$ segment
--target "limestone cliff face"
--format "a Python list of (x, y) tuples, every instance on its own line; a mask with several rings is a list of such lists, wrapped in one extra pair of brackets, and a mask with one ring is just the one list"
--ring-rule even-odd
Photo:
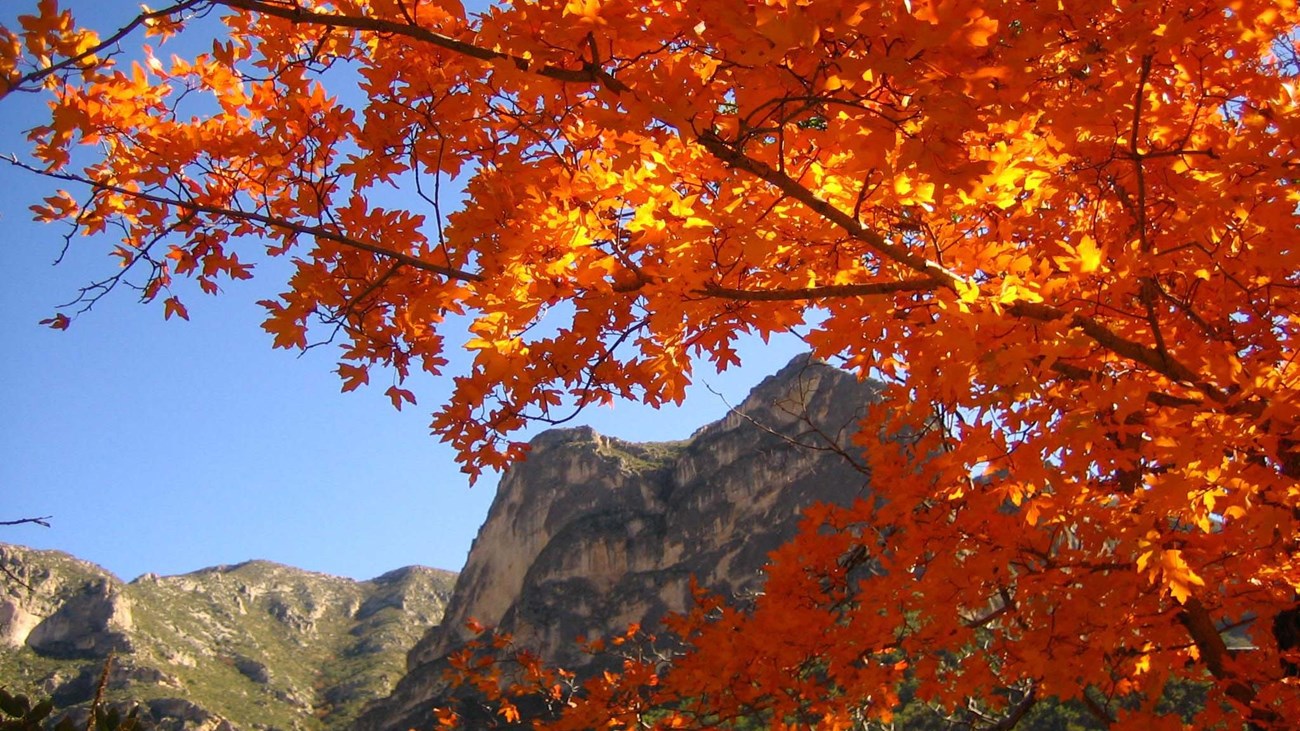
[(141, 703), (154, 727), (170, 731), (232, 731), (236, 729), (331, 729), (347, 726), (366, 703), (387, 694), (403, 672), (405, 652), (442, 615), (455, 574), (422, 567), (406, 567), (362, 583), (262, 561), (217, 567), (179, 576), (146, 575), (128, 584), (98, 567), (63, 554), (0, 544), (0, 564), (7, 572), (0, 581), (0, 684), (13, 691), (51, 698), (60, 711), (81, 718), (98, 685), (106, 657), (114, 655), (108, 686), (110, 700)]
[[(130, 652), (132, 648), (129, 637), (133, 624), (130, 601), (113, 582), (102, 580), (83, 585), (80, 591), (70, 596), (49, 616), (34, 625), (26, 638), (26, 644), (37, 652), (49, 657), (65, 659), (86, 659), (106, 657), (110, 653)], [(8, 632), (17, 640), (21, 632)], [(19, 606), (15, 611), (23, 611)]]
[[(106, 657), (109, 652), (129, 650), (130, 644), (127, 635), (133, 625), (130, 600), (123, 595), (123, 583), (100, 567), (49, 551), (48, 560), (30, 561), (30, 557), (47, 553), (30, 551), (17, 547), (0, 546), (0, 566), (8, 571), (0, 597), (0, 648), (16, 649), (28, 646), (43, 655), (65, 659)], [(17, 585), (14, 580), (26, 583), (26, 587)]]
[(518, 644), (533, 649), (549, 662), (573, 668), (591, 661), (576, 650), (574, 638), (618, 634), (634, 621), (650, 626), (664, 614), (688, 608), (691, 576), (714, 591), (739, 597), (758, 588), (768, 553), (794, 535), (802, 508), (814, 501), (848, 502), (865, 494), (868, 476), (843, 457), (825, 449), (831, 443), (846, 445), (875, 389), (829, 366), (798, 359), (758, 386), (732, 414), (679, 443), (631, 444), (581, 428), (550, 431), (534, 438), (528, 459), (506, 473), (458, 581), (442, 624), (430, 631), (408, 655), (408, 672), (390, 697), (368, 709), (357, 723), (361, 731), (400, 731), (431, 726), (430, 710), (441, 689), (442, 658), (468, 637), (467, 619), (512, 632)]

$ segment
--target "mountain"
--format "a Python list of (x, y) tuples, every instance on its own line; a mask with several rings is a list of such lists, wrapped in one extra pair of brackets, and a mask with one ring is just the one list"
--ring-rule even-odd
[[(470, 639), (469, 620), (509, 632), (517, 648), (533, 650), (544, 662), (589, 676), (618, 659), (584, 654), (577, 639), (618, 636), (633, 622), (653, 632), (661, 617), (689, 608), (691, 580), (741, 606), (761, 590), (768, 554), (794, 536), (803, 508), (816, 501), (843, 503), (870, 496), (870, 472), (847, 447), (879, 387), (823, 364), (799, 357), (755, 389), (731, 414), (677, 443), (630, 443), (583, 428), (549, 430), (532, 439), (529, 458), (507, 470), (461, 574), (409, 566), (363, 583), (258, 561), (171, 577), (145, 575), (127, 585), (100, 568), (60, 553), (0, 545), (0, 686), (81, 709), (95, 695), (106, 656), (115, 656), (107, 684), (111, 700), (139, 700), (160, 731), (336, 731), (404, 731), (433, 727), (435, 705), (457, 703), (444, 678), (449, 655)], [(1028, 730), (1102, 728), (1082, 703), (1040, 699), (1016, 727)], [(895, 719), (898, 727), (926, 731), (952, 728), (954, 718), (921, 702), (905, 702)], [(1165, 707), (1187, 720), (1205, 703), (1206, 687), (1196, 683), (1175, 683), (1166, 689)]]
[(340, 729), (349, 725), (365, 703), (387, 694), (402, 673), (404, 652), (431, 626), (440, 622), (456, 574), (422, 567), (405, 567), (368, 581), (355, 581), (260, 561), (210, 568), (179, 576), (145, 575), (127, 584), (101, 568), (61, 553), (0, 544), (0, 684), (11, 691), (52, 698), (58, 708), (82, 714), (98, 688), (106, 657), (113, 656), (107, 687), (109, 699), (140, 701), (158, 728), (212, 731), (239, 729)]
[(533, 439), (528, 459), (507, 471), (458, 581), (442, 623), (432, 628), (408, 654), (408, 671), (391, 696), (369, 707), (357, 722), (357, 731), (401, 731), (432, 726), (432, 707), (444, 698), (446, 657), (470, 636), (465, 624), (469, 619), (510, 632), (518, 646), (532, 649), (549, 663), (590, 672), (593, 659), (579, 650), (576, 638), (619, 635), (634, 621), (651, 628), (666, 613), (687, 609), (692, 575), (705, 588), (740, 600), (760, 588), (767, 555), (794, 535), (802, 508), (815, 501), (845, 503), (867, 495), (869, 472), (833, 448), (848, 444), (877, 388), (829, 366), (800, 357), (761, 384), (723, 420), (706, 426), (681, 443), (636, 444), (601, 435), (588, 428), (552, 430)]
[(758, 386), (732, 413), (680, 442), (637, 444), (601, 435), (588, 428), (556, 429), (534, 437), (528, 459), (506, 471), (461, 575), (410, 566), (363, 583), (256, 560), (167, 578), (148, 574), (129, 583), (67, 554), (0, 544), (0, 687), (47, 698), (83, 717), (110, 653), (114, 657), (107, 685), (110, 701), (137, 701), (162, 731), (313, 730), (401, 731), (432, 726), (431, 709), (442, 692), (446, 656), (470, 636), (464, 624), (471, 619), (508, 631), (550, 663), (594, 673), (596, 660), (577, 649), (576, 638), (618, 635), (633, 621), (650, 627), (667, 613), (688, 608), (691, 580), (740, 602), (760, 589), (767, 554), (794, 535), (802, 508), (814, 501), (846, 502), (867, 495), (868, 472), (831, 448), (847, 444), (876, 388), (828, 366), (800, 358)]

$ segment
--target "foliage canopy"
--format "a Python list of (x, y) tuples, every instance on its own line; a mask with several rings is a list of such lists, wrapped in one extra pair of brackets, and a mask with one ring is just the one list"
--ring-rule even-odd
[[(1300, 716), (1293, 663), (1300, 567), (1300, 371), (1295, 361), (1300, 295), (1297, 9), (1294, 1), (1008, 0), (527, 0), (468, 15), (457, 0), (184, 0), (143, 14), (111, 36), (80, 28), (53, 0), (43, 0), (14, 28), (0, 28), (0, 105), (48, 100), (51, 114), (16, 165), (70, 184), (33, 211), (89, 234), (116, 231), (121, 268), (84, 297), (132, 280), (170, 316), (186, 317), (178, 286), (186, 278), (212, 294), (224, 278), (249, 278), (257, 256), (292, 256), (296, 270), (265, 321), (278, 347), (305, 348), (313, 321), (324, 322), (343, 347), (338, 367), (346, 391), (366, 383), (373, 366), (395, 371), (394, 405), (416, 400), (401, 382), (415, 370), (442, 373), (448, 329), (467, 323), (473, 361), (431, 423), (473, 476), (523, 455), (509, 435), (531, 420), (563, 420), (572, 408), (624, 397), (655, 405), (681, 399), (695, 363), (734, 366), (739, 335), (801, 331), (814, 354), (888, 383), (876, 418), (908, 438), (884, 445), (862, 436), (883, 502), (814, 513), (803, 536), (776, 556), (765, 597), (752, 612), (699, 615), (686, 629), (696, 649), (663, 678), (641, 668), (573, 710), (575, 727), (602, 715), (630, 723), (651, 706), (661, 727), (686, 727), (746, 710), (780, 723), (845, 727), (860, 716), (887, 717), (906, 657), (920, 696), (954, 706), (985, 689), (1011, 686), (1090, 702), (1100, 717), (1148, 729), (1179, 724), (1153, 710), (1170, 677), (1212, 677), (1216, 695), (1197, 725), (1238, 717), (1268, 728)], [(1254, 652), (1229, 653), (1218, 630), (1249, 619)], [(167, 56), (169, 37), (215, 32), (209, 51)], [(845, 557), (867, 554), (884, 570), (863, 585)], [(463, 182), (468, 202), (449, 213), (442, 189)]]

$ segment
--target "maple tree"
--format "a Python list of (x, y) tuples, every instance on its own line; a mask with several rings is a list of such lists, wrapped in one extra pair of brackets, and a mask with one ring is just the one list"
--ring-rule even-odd
[[(1145, 729), (1180, 725), (1153, 705), (1170, 678), (1209, 678), (1215, 691), (1197, 727), (1243, 719), (1256, 728), (1281, 728), (1300, 715), (1297, 657), (1300, 518), (1300, 378), (1295, 361), (1300, 295), (1297, 7), (1295, 1), (989, 0), (533, 0), (467, 13), (457, 0), (183, 0), (142, 14), (111, 36), (81, 27), (52, 0), (42, 0), (12, 28), (0, 28), (0, 105), (48, 101), (51, 115), (13, 166), (68, 184), (33, 211), (90, 235), (115, 230), (120, 270), (82, 294), (91, 299), (127, 280), (181, 318), (186, 279), (215, 294), (224, 278), (248, 278), (258, 257), (291, 256), (296, 270), (265, 321), (277, 347), (303, 348), (321, 323), (342, 348), (337, 369), (347, 391), (367, 383), (372, 368), (391, 370), (393, 405), (416, 402), (405, 381), (415, 370), (441, 375), (458, 331), (474, 358), (431, 423), (473, 476), (524, 456), (510, 435), (531, 421), (564, 421), (574, 409), (623, 397), (654, 405), (680, 401), (695, 365), (735, 366), (738, 336), (799, 332), (815, 355), (886, 383), (871, 417), (905, 439), (860, 435), (882, 501), (813, 512), (801, 537), (774, 556), (765, 596), (744, 613), (706, 603), (677, 626), (691, 650), (666, 673), (641, 665), (574, 699), (558, 729), (609, 720), (684, 729), (746, 714), (769, 723), (837, 728), (890, 714), (901, 677), (919, 678), (918, 696), (948, 705), (1005, 686), (1087, 702), (1099, 719)], [(167, 55), (173, 35), (212, 34), (210, 51)], [(1230, 653), (1219, 631), (1244, 625), (1256, 650)], [(844, 557), (862, 554), (881, 568), (864, 581)], [(443, 190), (463, 183), (467, 200), (451, 212)]]

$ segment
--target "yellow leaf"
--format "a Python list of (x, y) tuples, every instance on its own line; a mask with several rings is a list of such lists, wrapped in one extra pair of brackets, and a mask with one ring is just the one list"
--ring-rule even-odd
[(956, 280), (954, 284), (958, 292), (960, 301), (967, 304), (976, 302), (980, 295), (980, 290), (978, 285), (968, 280)]
[(903, 196), (911, 192), (913, 188), (910, 179), (904, 174), (900, 174), (894, 178), (893, 185), (894, 190), (899, 196)]
[(1166, 587), (1170, 593), (1180, 604), (1184, 604), (1191, 594), (1191, 586), (1204, 586), (1204, 580), (1191, 569), (1183, 558), (1181, 550), (1171, 549), (1162, 551), (1161, 560), (1161, 569)]
[(1136, 565), (1139, 572), (1145, 572), (1150, 561), (1154, 554), (1154, 551), (1147, 551), (1141, 554), (1140, 554), (1137, 560)]
[(1075, 250), (1079, 262), (1078, 271), (1085, 274), (1092, 273), (1100, 268), (1102, 257), (1102, 252), (1091, 236), (1085, 235)]
[(1038, 500), (1034, 500), (1029, 503), (1026, 510), (1025, 517), (1027, 523), (1032, 526), (1038, 524), (1041, 516), (1040, 513), (1040, 505)]

